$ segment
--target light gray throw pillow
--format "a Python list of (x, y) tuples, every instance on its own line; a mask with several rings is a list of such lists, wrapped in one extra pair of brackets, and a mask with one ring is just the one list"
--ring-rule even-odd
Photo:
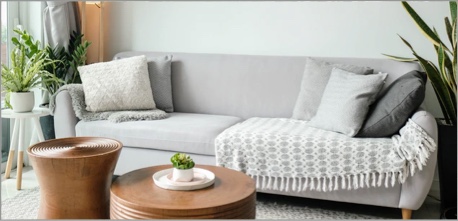
[(382, 87), (387, 74), (383, 73), (367, 75), (359, 75), (339, 69), (334, 68), (324, 92), (316, 114), (309, 123), (309, 126), (345, 134), (349, 136), (353, 136), (357, 134), (361, 127), (364, 121), (370, 105), (374, 102), (378, 93)]
[(142, 55), (113, 61), (96, 63), (78, 67), (80, 73), (85, 96), (86, 110), (92, 112), (130, 110), (155, 109), (156, 107), (153, 97), (148, 72), (146, 56)]
[(351, 72), (357, 74), (362, 75), (373, 74), (373, 69), (366, 67), (360, 67), (352, 65), (331, 63), (307, 58), (306, 61), (304, 73), (302, 78), (300, 91), (294, 108), (292, 118), (302, 120), (310, 120), (316, 113), (322, 97), (324, 91), (328, 82), (331, 72), (334, 67)]
[(154, 100), (157, 108), (169, 113), (174, 111), (172, 96), (171, 68), (172, 55), (165, 55), (167, 56), (153, 57), (148, 57), (147, 60), (149, 77), (151, 85), (152, 91), (153, 96), (154, 94)]

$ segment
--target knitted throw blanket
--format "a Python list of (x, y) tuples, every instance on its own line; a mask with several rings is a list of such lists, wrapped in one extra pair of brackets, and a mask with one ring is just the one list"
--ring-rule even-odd
[(72, 99), (72, 105), (76, 115), (80, 120), (87, 121), (104, 120), (108, 120), (112, 122), (117, 123), (128, 121), (149, 120), (155, 120), (167, 118), (168, 114), (162, 110), (157, 109), (149, 110), (110, 111), (100, 112), (90, 112), (86, 110), (85, 98), (82, 84), (69, 84), (61, 87), (58, 90), (53, 96), (51, 96), (49, 108), (50, 108), (51, 115), (54, 115), (56, 98), (57, 94), (62, 91), (68, 91)]
[(341, 189), (355, 189), (373, 186), (394, 186), (396, 182), (403, 183), (409, 175), (413, 175), (417, 169), (421, 170), (430, 155), (437, 148), (434, 140), (419, 126), (409, 119), (405, 126), (400, 130), (400, 135), (395, 135), (390, 138), (354, 138), (338, 133), (308, 127), (306, 121), (280, 118), (251, 118), (225, 130), (215, 139), (217, 165), (241, 171), (257, 180), (256, 188), (289, 191), (289, 185), (295, 191), (313, 190), (318, 191), (331, 191)]

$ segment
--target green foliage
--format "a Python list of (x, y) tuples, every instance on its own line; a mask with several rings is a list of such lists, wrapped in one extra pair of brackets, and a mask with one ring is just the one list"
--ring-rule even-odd
[[(25, 31), (15, 29), (14, 31), (19, 34), (19, 38), (13, 37), (12, 41), (15, 46), (11, 52), (10, 58), (11, 62), (10, 67), (2, 63), (2, 71), (1, 76), (2, 80), (3, 92), (7, 92), (7, 98), (11, 92), (25, 92), (29, 91), (33, 88), (39, 88), (43, 89), (41, 86), (41, 79), (44, 77), (48, 78), (48, 82), (55, 81), (60, 81), (50, 73), (43, 68), (46, 66), (55, 63), (55, 61), (50, 60), (44, 50), (39, 49), (39, 41), (34, 41), (32, 36)], [(8, 100), (6, 103), (9, 108), (10, 106)]]
[(60, 82), (51, 81), (45, 84), (46, 89), (51, 93), (49, 94), (54, 94), (59, 88), (65, 84), (77, 83), (81, 83), (81, 79), (79, 73), (77, 69), (78, 66), (85, 65), (87, 50), (91, 43), (87, 41), (82, 41), (83, 35), (76, 32), (73, 32), (70, 39), (68, 49), (66, 51), (64, 47), (58, 47), (52, 48), (48, 45), (45, 50), (48, 55), (48, 58), (54, 61), (59, 61), (54, 63), (47, 65), (45, 69), (61, 80)]
[(193, 168), (195, 164), (189, 155), (182, 153), (176, 153), (176, 154), (172, 156), (171, 161), (173, 165), (174, 168), (181, 169), (189, 169)]
[(425, 59), (416, 52), (409, 42), (400, 36), (401, 40), (407, 45), (412, 52), (414, 58), (407, 58), (384, 54), (392, 59), (400, 61), (417, 61), (422, 67), (427, 74), (430, 80), (440, 104), (446, 123), (450, 125), (457, 125), (457, 102), (456, 98), (457, 86), (456, 82), (457, 72), (457, 1), (451, 1), (449, 3), (451, 16), (451, 22), (448, 17), (444, 18), (447, 33), (447, 37), (450, 42), (450, 48), (445, 45), (438, 34), (435, 28), (431, 29), (408, 3), (403, 0), (402, 4), (417, 26), (422, 34), (432, 43), (437, 56), (437, 66), (431, 61)]

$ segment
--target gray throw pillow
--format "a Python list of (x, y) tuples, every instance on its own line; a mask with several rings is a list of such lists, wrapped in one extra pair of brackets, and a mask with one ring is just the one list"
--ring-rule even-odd
[(357, 134), (363, 123), (371, 103), (373, 103), (382, 87), (387, 74), (383, 73), (367, 75), (359, 75), (339, 69), (334, 68), (324, 92), (316, 114), (309, 123), (309, 126), (345, 134), (349, 136), (353, 136)]
[(165, 55), (167, 56), (153, 57), (147, 57), (148, 71), (152, 90), (152, 94), (154, 94), (154, 100), (157, 108), (169, 113), (174, 111), (173, 101), (172, 96), (171, 68), (172, 55)]
[(307, 58), (306, 61), (304, 73), (302, 78), (300, 91), (294, 108), (292, 118), (300, 120), (310, 120), (316, 113), (322, 97), (324, 91), (328, 82), (331, 72), (334, 67), (357, 74), (362, 75), (373, 74), (373, 69), (366, 67), (360, 67), (352, 65), (331, 63)]
[(426, 73), (417, 71), (411, 71), (396, 79), (370, 108), (367, 118), (361, 129), (356, 136), (361, 137), (388, 137), (399, 132), (400, 128), (405, 125), (406, 122), (413, 112), (419, 108), (425, 97), (425, 86), (427, 79)]

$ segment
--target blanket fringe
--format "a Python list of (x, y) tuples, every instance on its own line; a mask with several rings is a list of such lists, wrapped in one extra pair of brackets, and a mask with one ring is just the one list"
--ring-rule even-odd
[(293, 178), (280, 177), (262, 176), (252, 176), (252, 178), (256, 179), (256, 188), (261, 189), (281, 191), (288, 191), (298, 192), (312, 190), (323, 192), (333, 191), (341, 189), (354, 190), (361, 188), (375, 187), (379, 187), (383, 186), (387, 188), (395, 186), (397, 182), (404, 180), (404, 174), (401, 172), (389, 172), (378, 174), (372, 172), (368, 173), (355, 175), (346, 175), (318, 178), (305, 177), (301, 178), (297, 177)]

